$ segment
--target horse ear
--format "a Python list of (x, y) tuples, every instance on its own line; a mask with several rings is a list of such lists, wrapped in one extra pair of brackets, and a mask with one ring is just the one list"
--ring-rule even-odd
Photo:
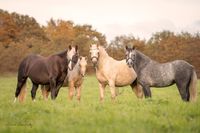
[(82, 56), (80, 56), (79, 58), (81, 61), (82, 57)]
[(69, 50), (73, 49), (72, 48), (71, 44), (70, 46), (69, 44)]
[(78, 50), (78, 46), (76, 44), (75, 49), (76, 53)]
[(86, 62), (88, 59), (88, 57), (86, 55), (85, 58)]
[(132, 49), (135, 50), (135, 46), (132, 46)]

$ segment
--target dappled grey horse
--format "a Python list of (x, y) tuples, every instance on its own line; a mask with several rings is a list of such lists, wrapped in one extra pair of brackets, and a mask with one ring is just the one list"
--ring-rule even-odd
[(194, 67), (185, 61), (181, 60), (176, 60), (171, 62), (165, 63), (159, 63), (153, 60), (152, 60), (147, 56), (136, 50), (132, 47), (130, 48), (126, 46), (126, 61), (129, 67), (133, 67), (137, 74), (137, 81), (143, 88), (143, 92), (144, 90), (145, 97), (151, 97), (151, 92), (150, 87), (164, 87), (169, 86), (175, 83), (176, 83), (177, 86), (182, 99), (182, 100), (187, 101), (195, 101), (197, 96), (197, 76)]

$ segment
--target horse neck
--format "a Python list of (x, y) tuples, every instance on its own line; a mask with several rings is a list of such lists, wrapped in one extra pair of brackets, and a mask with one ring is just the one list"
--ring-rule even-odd
[(136, 63), (134, 63), (134, 68), (137, 73), (139, 71), (146, 66), (150, 61), (152, 61), (149, 57), (138, 51), (136, 51)]
[(101, 46), (99, 46), (99, 57), (97, 65), (97, 69), (99, 69), (103, 68), (104, 61), (108, 59), (110, 57), (103, 47)]

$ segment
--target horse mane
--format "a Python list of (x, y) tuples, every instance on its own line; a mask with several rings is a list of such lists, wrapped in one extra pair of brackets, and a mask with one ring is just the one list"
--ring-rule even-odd
[(62, 57), (66, 57), (67, 53), (67, 50), (66, 50), (59, 52), (54, 55), (56, 55)]
[(100, 45), (101, 46), (98, 46), (100, 51), (104, 54), (103, 55), (109, 56), (110, 57), (104, 47)]
[(137, 62), (136, 60), (136, 66), (140, 68), (136, 68), (136, 69), (140, 69), (147, 65), (149, 62), (153, 61), (151, 58), (147, 56), (140, 52), (141, 51), (136, 50), (136, 58)]

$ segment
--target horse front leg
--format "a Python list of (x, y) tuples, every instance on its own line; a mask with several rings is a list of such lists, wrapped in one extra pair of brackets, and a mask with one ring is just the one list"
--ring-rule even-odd
[(100, 101), (102, 102), (104, 98), (104, 93), (106, 85), (102, 83), (99, 83), (99, 87), (100, 95)]
[(81, 97), (81, 93), (82, 85), (80, 85), (77, 89), (77, 100), (80, 102)]
[(114, 81), (110, 81), (109, 84), (111, 93), (111, 97), (114, 102), (116, 95), (115, 85)]
[(73, 81), (69, 81), (69, 99), (72, 100), (73, 99), (74, 91), (74, 82)]
[(51, 78), (50, 81), (50, 85), (51, 95), (51, 99), (54, 100), (55, 100), (56, 96), (56, 80), (53, 78)]
[(62, 87), (63, 83), (64, 82), (59, 82), (57, 86), (56, 87), (55, 97), (57, 97), (58, 94), (61, 87)]
[(141, 86), (142, 86), (145, 97), (146, 98), (152, 97), (151, 96), (151, 91), (149, 86), (144, 84), (141, 84)]

